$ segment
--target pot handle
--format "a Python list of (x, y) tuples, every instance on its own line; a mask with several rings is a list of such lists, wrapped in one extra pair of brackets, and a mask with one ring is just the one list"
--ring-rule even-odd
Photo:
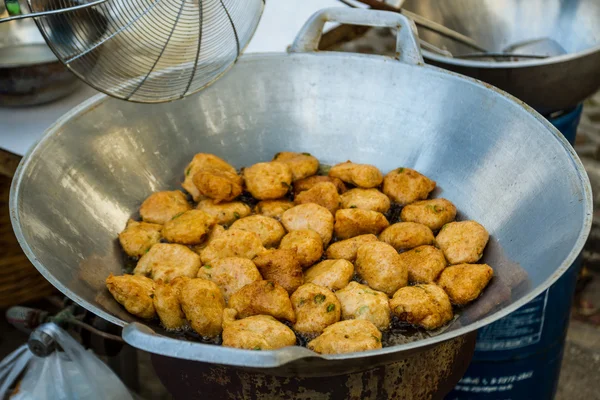
[(296, 360), (310, 358), (323, 358), (307, 348), (296, 346), (283, 348), (278, 350), (254, 351), (200, 343), (175, 339), (157, 334), (150, 328), (134, 321), (123, 328), (122, 336), (125, 342), (138, 349), (152, 353), (174, 358), (232, 366), (255, 368), (276, 368)]
[(424, 63), (417, 39), (418, 35), (416, 27), (412, 21), (401, 14), (392, 12), (363, 9), (340, 8), (336, 7), (321, 10), (315, 13), (305, 24), (300, 31), (291, 47), (289, 52), (296, 53), (317, 52), (322, 33), (326, 22), (333, 22), (345, 24), (378, 27), (397, 28), (397, 33), (395, 58), (402, 62), (415, 65), (423, 65)]

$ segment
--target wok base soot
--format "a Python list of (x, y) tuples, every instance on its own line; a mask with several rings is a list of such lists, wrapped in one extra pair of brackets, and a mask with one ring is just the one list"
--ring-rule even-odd
[(379, 366), (364, 364), (364, 370), (348, 374), (335, 375), (335, 365), (345, 361), (310, 359), (301, 362), (314, 365), (314, 372), (321, 371), (323, 376), (305, 377), (294, 374), (294, 362), (278, 369), (268, 370), (264, 373), (248, 370), (172, 358), (153, 354), (152, 361), (157, 374), (162, 382), (175, 399), (248, 400), (292, 400), (299, 399), (323, 400), (352, 399), (356, 400), (395, 399), (411, 400), (428, 399), (443, 399), (464, 373), (473, 355), (476, 333), (469, 334), (447, 341), (423, 351), (419, 351), (394, 362)]

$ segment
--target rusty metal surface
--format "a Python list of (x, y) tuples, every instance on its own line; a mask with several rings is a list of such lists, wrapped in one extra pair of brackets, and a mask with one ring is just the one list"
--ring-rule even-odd
[(375, 368), (368, 368), (356, 373), (325, 377), (310, 378), (294, 376), (282, 377), (240, 369), (182, 360), (153, 355), (152, 360), (156, 373), (175, 399), (248, 400), (328, 400), (345, 399), (356, 400), (389, 399), (417, 400), (424, 399), (442, 399), (460, 378), (466, 370), (474, 350), (476, 333), (472, 333), (442, 343), (436, 346), (414, 354), (399, 361)]

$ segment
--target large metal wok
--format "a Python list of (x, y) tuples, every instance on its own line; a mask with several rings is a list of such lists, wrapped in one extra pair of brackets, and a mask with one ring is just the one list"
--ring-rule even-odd
[[(552, 112), (573, 108), (600, 88), (600, 3), (596, 0), (447, 0), (408, 0), (402, 4), (404, 8), (470, 37), (490, 51), (499, 52), (511, 45), (537, 39), (550, 38), (564, 48), (566, 54), (540, 59), (521, 59), (517, 61), (500, 62), (487, 59), (447, 57), (424, 49), (423, 54), (428, 63), (482, 80), (510, 93), (546, 115)], [(419, 33), (422, 38), (440, 48), (446, 49), (456, 56), (474, 53), (473, 49), (426, 29), (420, 29)]]
[[(135, 347), (173, 358), (248, 368), (280, 375), (319, 376), (349, 373), (391, 363), (429, 351), (512, 312), (545, 290), (570, 266), (582, 248), (590, 228), (592, 204), (589, 181), (574, 150), (545, 119), (510, 96), (473, 80), (423, 64), (414, 33), (414, 26), (402, 15), (367, 10), (327, 9), (314, 16), (303, 29), (288, 54), (245, 55), (222, 80), (197, 95), (173, 103), (145, 105), (125, 102), (99, 95), (62, 117), (24, 159), (14, 179), (11, 195), (11, 216), (17, 237), (29, 258), (45, 277), (73, 300), (105, 319), (124, 327), (124, 340)], [(321, 356), (299, 346), (273, 351), (247, 351), (179, 340), (129, 315), (110, 296), (103, 283), (109, 273), (120, 274), (124, 263), (116, 238), (130, 216), (135, 215), (142, 200), (152, 192), (179, 186), (186, 164), (196, 152), (213, 152), (240, 167), (271, 158), (273, 154), (284, 149), (309, 152), (330, 165), (348, 159), (375, 164), (384, 171), (403, 166), (414, 168), (434, 178), (439, 186), (434, 195), (451, 199), (461, 212), (460, 218), (473, 218), (487, 227), (492, 237), (483, 260), (493, 266), (497, 274), (483, 296), (464, 310), (445, 332), (413, 342), (362, 353)], [(315, 51), (326, 21), (399, 28), (397, 58)]]

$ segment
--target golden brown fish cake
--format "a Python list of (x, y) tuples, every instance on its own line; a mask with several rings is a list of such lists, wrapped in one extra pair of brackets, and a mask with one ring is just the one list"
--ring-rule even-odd
[(209, 231), (202, 243), (196, 245), (192, 245), (191, 248), (194, 252), (200, 255), (202, 250), (207, 247), (209, 243), (221, 234), (227, 230), (222, 226), (217, 224), (212, 226)]
[(332, 244), (327, 248), (326, 255), (327, 259), (344, 259), (353, 262), (355, 261), (358, 248), (365, 243), (378, 241), (377, 237), (372, 234), (358, 235), (352, 238), (339, 241)]
[(459, 264), (448, 267), (442, 271), (438, 280), (438, 284), (448, 295), (452, 303), (458, 305), (465, 305), (478, 298), (493, 276), (493, 270), (488, 264)]
[(200, 169), (207, 168), (212, 168), (236, 174), (236, 169), (224, 160), (212, 154), (206, 153), (198, 153), (193, 158), (191, 162), (187, 166), (185, 170), (185, 177), (182, 186), (186, 191), (192, 195), (194, 201), (199, 201), (202, 197), (196, 186), (193, 182), (193, 178)]
[(374, 211), (384, 213), (388, 211), (391, 205), (389, 198), (377, 189), (366, 189), (356, 188), (348, 191), (341, 195), (341, 207), (346, 209), (355, 208)]
[(169, 242), (190, 245), (201, 244), (215, 224), (215, 218), (199, 210), (190, 210), (178, 215), (174, 216), (171, 220), (165, 223), (162, 232), (163, 237)]
[(229, 308), (235, 309), (238, 313), (238, 318), (244, 318), (255, 315), (272, 315), (274, 318), (287, 320), (293, 323), (296, 319), (288, 293), (282, 286), (272, 281), (263, 280), (254, 282), (243, 287), (231, 296), (229, 300)]
[(129, 275), (115, 276), (111, 273), (106, 280), (107, 288), (116, 301), (122, 305), (128, 312), (140, 318), (147, 319), (151, 319), (155, 317), (156, 313), (153, 302), (153, 298), (155, 285), (151, 279), (140, 275)]
[(383, 180), (383, 176), (379, 169), (372, 165), (364, 164), (358, 164), (348, 161), (347, 162), (341, 163), (330, 168), (328, 175), (331, 177), (338, 178), (344, 182), (349, 183), (361, 188), (373, 188), (379, 186)]
[(232, 309), (225, 309), (223, 317), (223, 346), (251, 350), (273, 350), (289, 346), (296, 345), (296, 337), (293, 331), (288, 327), (271, 316), (265, 315), (259, 315), (247, 317), (239, 320), (235, 320), (236, 310)]
[(243, 218), (251, 214), (251, 210), (249, 206), (241, 202), (235, 202), (215, 204), (213, 200), (209, 199), (199, 201), (197, 209), (202, 211), (214, 217), (217, 224), (226, 225), (226, 226), (231, 224), (238, 219)]
[(237, 173), (214, 168), (202, 168), (192, 177), (192, 181), (201, 195), (213, 199), (216, 204), (225, 201), (231, 201), (237, 197), (242, 193), (242, 189), (243, 180)]
[(391, 225), (382, 232), (379, 236), (379, 240), (389, 244), (399, 251), (411, 249), (423, 245), (429, 245), (435, 243), (435, 239), (432, 231), (427, 226), (412, 222), (400, 222)]
[(457, 209), (451, 202), (442, 198), (437, 199), (425, 200), (415, 202), (404, 207), (401, 212), (401, 219), (405, 222), (416, 222), (428, 226), (431, 230), (436, 231), (442, 228), (442, 226), (453, 221), (456, 217)]
[(354, 274), (354, 267), (352, 263), (346, 260), (341, 259), (337, 260), (325, 260), (313, 266), (304, 272), (304, 282), (314, 284), (325, 287), (331, 290), (338, 290), (348, 285)]
[(352, 209), (340, 209), (335, 214), (335, 221), (334, 230), (335, 234), (338, 239), (348, 239), (356, 236), (368, 234), (378, 234), (389, 226), (389, 223), (383, 214), (375, 211), (354, 208)]
[(262, 241), (256, 233), (235, 229), (230, 229), (225, 231), (209, 242), (207, 246), (202, 250), (200, 255), (203, 265), (214, 263), (215, 260), (228, 257), (239, 257), (251, 259), (265, 251)]
[(210, 338), (220, 335), (222, 331), (222, 323), (223, 311), (225, 307), (225, 302), (218, 286), (213, 282), (197, 278), (185, 282), (182, 286), (179, 295), (179, 300), (183, 311), (190, 325), (194, 331), (203, 337)]
[(309, 203), (296, 206), (284, 212), (282, 219), (282, 223), (288, 232), (299, 230), (309, 229), (318, 233), (322, 240), (324, 247), (329, 243), (333, 235), (334, 217), (326, 208), (313, 203)]
[(406, 205), (414, 202), (418, 200), (426, 200), (430, 192), (434, 190), (436, 186), (436, 182), (414, 170), (409, 168), (399, 168), (389, 172), (383, 180), (383, 192), (393, 201), (401, 205)]
[(309, 177), (316, 174), (319, 168), (319, 163), (318, 159), (308, 153), (280, 152), (275, 155), (273, 160), (287, 164), (290, 168), (292, 173), (292, 180), (295, 181)]
[(355, 263), (356, 271), (369, 287), (385, 293), (390, 296), (400, 288), (407, 285), (408, 277), (408, 272), (406, 266), (401, 261), (399, 255), (393, 247), (385, 243), (377, 241), (378, 242), (368, 242), (359, 247)]
[(324, 287), (316, 285), (311, 283), (307, 283), (299, 287), (292, 295), (290, 299), (292, 303), (296, 316), (296, 321), (293, 327), (296, 332), (306, 335), (315, 335), (319, 334), (328, 326), (340, 320), (341, 312), (341, 306), (339, 301), (332, 291)]
[(130, 219), (127, 224), (125, 229), (119, 235), (119, 240), (122, 247), (126, 254), (133, 257), (139, 257), (146, 253), (153, 245), (160, 242), (163, 225), (144, 222), (140, 222)]
[(157, 313), (163, 327), (168, 330), (180, 330), (186, 328), (188, 325), (185, 315), (183, 312), (179, 299), (181, 288), (191, 279), (187, 277), (177, 277), (168, 284), (166, 284), (161, 281), (156, 282), (153, 301)]
[(388, 296), (384, 292), (376, 291), (365, 285), (360, 284), (357, 282), (350, 282), (346, 287), (341, 290), (336, 291), (335, 294), (340, 302), (342, 309), (342, 320), (355, 319), (366, 320), (372, 322), (379, 330), (388, 330), (390, 323), (390, 309)]
[(340, 194), (344, 193), (347, 189), (343, 181), (338, 178), (328, 176), (318, 175), (309, 177), (294, 182), (294, 192), (297, 194), (303, 191), (308, 190), (318, 183), (327, 182), (333, 183), (335, 185), (338, 192)]
[(291, 231), (282, 238), (279, 248), (282, 249), (290, 249), (296, 251), (296, 257), (303, 269), (310, 267), (320, 259), (323, 253), (323, 243), (321, 238), (317, 232), (307, 229), (301, 230)]
[(286, 232), (280, 222), (275, 219), (261, 215), (251, 215), (235, 221), (231, 226), (230, 229), (237, 229), (256, 233), (265, 247), (277, 247)]
[(428, 245), (420, 246), (400, 254), (401, 261), (407, 266), (409, 283), (433, 283), (444, 269), (446, 267), (447, 263), (442, 251), (435, 247)]
[(280, 220), (284, 212), (296, 205), (292, 202), (287, 200), (263, 200), (256, 204), (254, 211), (255, 213)]
[(262, 280), (262, 278), (255, 264), (250, 260), (246, 258), (234, 257), (228, 257), (215, 260), (212, 264), (203, 265), (198, 272), (197, 277), (214, 282), (219, 286), (226, 302), (228, 302), (231, 295), (235, 293), (247, 284)]
[(288, 165), (284, 163), (276, 161), (258, 163), (244, 169), (243, 174), (247, 190), (255, 198), (259, 200), (269, 200), (278, 199), (286, 195), (291, 187), (292, 179), (292, 172)]
[(481, 225), (474, 221), (462, 221), (460, 222), (452, 222), (443, 226), (443, 227), (436, 237), (436, 241), (438, 245), (443, 252), (450, 264), (475, 263), (480, 260), (482, 256), (489, 239), (489, 235), (486, 229)]
[(333, 183), (329, 182), (323, 182), (315, 185), (309, 189), (296, 194), (295, 199), (295, 204), (301, 204), (314, 203), (324, 207), (334, 214), (339, 207), (341, 202), (337, 189)]
[(303, 275), (301, 266), (296, 256), (296, 252), (291, 249), (273, 249), (265, 252), (253, 259), (253, 261), (264, 279), (275, 282), (282, 286), (289, 294), (293, 293), (299, 286), (303, 284)]
[(149, 251), (140, 258), (134, 270), (134, 275), (142, 275), (149, 276), (154, 280), (161, 280), (166, 283), (179, 276), (195, 277), (201, 264), (200, 257), (187, 247), (179, 244), (175, 244), (157, 243)]
[(340, 321), (327, 327), (320, 336), (308, 343), (308, 348), (320, 354), (337, 354), (358, 352), (382, 348), (381, 339), (382, 335), (375, 325), (369, 321), (353, 319), (353, 320)]
[(453, 313), (449, 298), (443, 290), (438, 286), (434, 284), (419, 284), (419, 285), (403, 287), (396, 292), (390, 302), (390, 307), (393, 313), (402, 321), (430, 330), (438, 328), (450, 321), (453, 317)]
[(185, 194), (178, 190), (173, 191), (166, 191), (156, 192), (149, 196), (142, 204), (139, 211), (142, 218), (145, 222), (160, 224), (163, 224), (169, 221), (175, 216), (191, 209), (191, 205), (187, 201)]

